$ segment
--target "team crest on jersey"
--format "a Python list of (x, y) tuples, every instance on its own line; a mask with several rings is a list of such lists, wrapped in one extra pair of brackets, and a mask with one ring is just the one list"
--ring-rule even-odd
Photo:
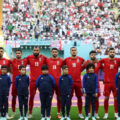
[(88, 76), (87, 78), (89, 79), (91, 77)]
[(5, 60), (4, 59), (3, 64), (5, 64)]
[(41, 61), (41, 58), (39, 58), (39, 61)]
[(18, 80), (21, 81), (21, 79)]
[(59, 61), (57, 61), (57, 65), (59, 65)]
[(62, 81), (64, 80), (62, 79), (61, 79)]
[(115, 59), (114, 61), (115, 65), (117, 63)]
[(76, 63), (74, 63), (73, 62), (72, 67), (76, 67)]
[(0, 80), (2, 79), (1, 77)]
[(79, 59), (77, 59), (77, 62), (79, 62)]
[(43, 77), (40, 78), (43, 79)]

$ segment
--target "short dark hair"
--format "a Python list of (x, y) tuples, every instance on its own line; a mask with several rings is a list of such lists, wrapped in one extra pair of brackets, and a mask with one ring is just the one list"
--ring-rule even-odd
[(97, 51), (93, 50), (91, 51), (90, 51), (89, 55), (91, 55), (93, 53), (97, 54), (96, 53), (96, 52)]
[(42, 65), (41, 70), (48, 70), (48, 66), (46, 65)]
[(16, 49), (16, 52), (19, 51), (22, 53), (22, 50), (20, 49)]
[(95, 65), (93, 63), (89, 63), (86, 68), (87, 70), (92, 67), (94, 69), (95, 69)]
[(23, 65), (20, 65), (19, 68), (20, 71), (22, 68), (27, 68)]
[(2, 65), (1, 68), (2, 69), (6, 68), (7, 70), (7, 66), (6, 65)]
[(65, 66), (62, 66), (62, 70), (66, 69), (67, 68), (69, 67), (67, 65), (63, 65)]
[(55, 50), (59, 51), (58, 50), (57, 48), (52, 48), (51, 51)]
[(78, 49), (74, 46), (70, 48), (70, 50), (74, 48), (76, 49)]
[(110, 50), (108, 51), (112, 50), (116, 50), (112, 47), (108, 49)]
[(32, 48), (39, 48), (40, 50), (40, 47), (39, 46), (35, 46)]
[(3, 46), (2, 48), (1, 46), (0, 49), (4, 50)]

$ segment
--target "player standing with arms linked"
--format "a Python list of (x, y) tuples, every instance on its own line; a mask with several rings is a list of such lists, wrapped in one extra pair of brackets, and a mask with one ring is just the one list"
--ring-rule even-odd
[[(94, 73), (98, 74), (97, 75), (97, 77), (101, 66), (98, 59), (96, 57), (96, 51), (92, 50), (91, 52), (90, 50), (89, 57), (90, 55), (90, 60), (88, 60), (84, 63), (83, 68), (83, 70), (86, 68), (89, 63), (93, 63), (95, 66)], [(100, 92), (100, 88), (99, 79), (98, 82), (98, 87), (99, 85), (98, 97), (97, 95), (96, 100), (95, 104), (96, 102), (95, 107), (95, 118), (99, 119), (101, 117), (98, 116), (99, 102)], [(91, 105), (89, 107), (89, 116), (90, 118), (90, 113)], [(88, 72), (88, 71), (87, 70), (87, 72)]]
[(105, 58), (100, 60), (101, 66), (103, 66), (104, 70), (104, 94), (105, 98), (104, 103), (105, 114), (104, 119), (107, 119), (108, 117), (108, 104), (111, 91), (112, 92), (114, 97), (114, 101), (115, 115), (116, 119), (118, 117), (117, 110), (117, 93), (115, 85), (115, 75), (117, 74), (119, 66), (120, 66), (120, 60), (119, 58), (115, 58), (115, 50), (114, 48), (110, 48), (109, 51), (109, 58)]
[(73, 47), (70, 49), (71, 57), (69, 57), (65, 59), (63, 64), (67, 65), (69, 70), (69, 76), (70, 74), (73, 80), (73, 85), (71, 95), (72, 93), (71, 98), (72, 99), (74, 92), (75, 90), (75, 94), (77, 97), (77, 101), (78, 99), (77, 103), (79, 112), (79, 116), (81, 119), (85, 119), (84, 118), (82, 114), (82, 94), (83, 96), (82, 91), (82, 87), (81, 76), (82, 66), (84, 62), (84, 59), (78, 56), (77, 55), (77, 51), (76, 47)]
[(59, 78), (61, 75), (61, 69), (63, 62), (63, 60), (62, 59), (58, 57), (58, 49), (56, 48), (52, 48), (51, 53), (52, 55), (53, 56), (47, 59), (47, 64), (49, 69), (49, 73), (54, 77), (56, 85), (54, 89), (54, 92), (56, 92), (57, 98), (57, 109), (58, 107), (57, 113), (57, 117), (60, 119), (61, 118), (60, 114), (61, 106), (60, 95), (59, 82)]
[(36, 81), (40, 74), (41, 75), (42, 74), (41, 70), (41, 66), (45, 64), (46, 64), (46, 59), (48, 59), (44, 56), (40, 54), (40, 48), (37, 46), (35, 46), (33, 50), (33, 55), (31, 55), (26, 58), (27, 60), (27, 64), (31, 65), (30, 66), (30, 93), (29, 108), (29, 114), (28, 118), (32, 118), (32, 113), (34, 101), (34, 99), (36, 92), (36, 88), (37, 90), (36, 85)]
[(16, 109), (16, 105), (17, 91), (15, 84), (15, 80), (18, 75), (20, 74), (19, 67), (19, 66), (23, 65), (26, 66), (26, 61), (27, 63), (26, 59), (22, 59), (22, 50), (21, 49), (17, 49), (16, 52), (16, 58), (13, 58), (11, 61), (12, 66), (11, 67), (11, 71), (13, 76), (12, 77), (12, 106), (13, 116), (12, 117), (14, 118), (16, 114), (15, 115)]

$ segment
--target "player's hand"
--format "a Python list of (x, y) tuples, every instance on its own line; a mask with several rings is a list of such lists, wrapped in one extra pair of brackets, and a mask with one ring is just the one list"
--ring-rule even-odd
[(83, 92), (83, 90), (84, 89), (80, 88), (81, 92)]
[(96, 92), (95, 97), (98, 97), (98, 93), (97, 94)]
[(83, 96), (86, 97), (86, 94), (84, 92)]

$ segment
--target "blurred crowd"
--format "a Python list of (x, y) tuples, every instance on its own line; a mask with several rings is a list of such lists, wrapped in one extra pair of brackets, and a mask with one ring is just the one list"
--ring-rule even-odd
[(3, 31), (5, 40), (28, 40), (32, 39), (45, 40), (77, 40), (83, 42), (87, 44), (92, 43), (98, 54), (107, 54), (107, 49), (112, 46), (116, 48), (116, 53), (120, 55), (120, 0), (4, 0), (3, 13)]

